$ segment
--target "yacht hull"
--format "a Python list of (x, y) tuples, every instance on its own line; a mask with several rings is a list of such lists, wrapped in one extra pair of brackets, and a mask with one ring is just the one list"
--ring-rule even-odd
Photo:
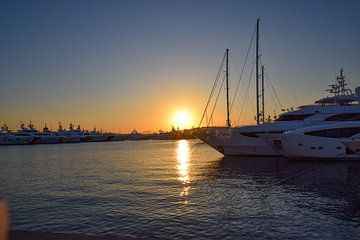
[(276, 156), (281, 155), (261, 139), (257, 137), (248, 137), (235, 130), (231, 128), (224, 128), (220, 127), (216, 128), (212, 127), (213, 128), (205, 128), (194, 131), (195, 136), (216, 150), (225, 155), (244, 156)]
[(319, 139), (315, 137), (307, 136), (300, 134), (287, 134), (289, 135), (282, 138), (282, 144), (285, 157), (320, 158), (346, 158), (346, 147), (337, 140), (331, 139), (322, 139), (321, 142), (318, 141)]
[(14, 136), (10, 135), (12, 136), (7, 135), (9, 136), (1, 136), (0, 139), (0, 145), (25, 145), (32, 144), (36, 139), (32, 137)]
[(45, 137), (40, 137), (36, 139), (37, 140), (32, 143), (34, 144), (52, 144), (61, 143), (63, 142), (63, 138), (62, 137), (54, 136), (43, 136)]
[(352, 140), (346, 141), (342, 141), (342, 143), (352, 151), (357, 154), (360, 155), (360, 139), (356, 140)]

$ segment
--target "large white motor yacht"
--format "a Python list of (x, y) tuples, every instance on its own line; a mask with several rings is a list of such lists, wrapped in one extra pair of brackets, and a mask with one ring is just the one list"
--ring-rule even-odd
[[(259, 18), (256, 25), (256, 53), (255, 60), (256, 96), (256, 125), (233, 127), (231, 126), (230, 115), (229, 89), (228, 80), (229, 80), (228, 61), (229, 50), (227, 49), (225, 54), (208, 100), (202, 117), (199, 126), (201, 126), (204, 116), (208, 116), (208, 107), (212, 97), (216, 96), (215, 104), (206, 127), (195, 129), (194, 135), (204, 142), (218, 151), (225, 155), (253, 155), (260, 156), (279, 155), (279, 152), (273, 149), (273, 147), (260, 138), (258, 134), (278, 134), (287, 131), (320, 124), (329, 124), (342, 120), (338, 119), (338, 115), (350, 113), (360, 113), (360, 88), (357, 89), (356, 94), (353, 94), (351, 90), (346, 89), (345, 79), (342, 68), (340, 74), (337, 78), (337, 83), (330, 86), (329, 92), (335, 94), (333, 96), (320, 99), (311, 105), (301, 106), (296, 110), (291, 110), (282, 114), (275, 121), (265, 120), (264, 105), (264, 66), (260, 68), (259, 37)], [(209, 127), (220, 92), (220, 89), (217, 95), (215, 90), (216, 86), (223, 86), (224, 81), (220, 84), (219, 80), (222, 72), (225, 73), (224, 78), (226, 81), (226, 108), (227, 112), (226, 127)], [(261, 77), (261, 92), (260, 89), (260, 75)]]
[(15, 134), (9, 131), (9, 129), (7, 125), (5, 124), (1, 127), (0, 138), (0, 145), (26, 145), (32, 143), (35, 139), (35, 137), (34, 137), (29, 134)]
[(62, 141), (62, 137), (57, 135), (49, 130), (45, 124), (45, 126), (43, 130), (43, 132), (39, 132), (34, 126), (31, 121), (30, 122), (26, 128), (24, 123), (21, 123), (20, 128), (20, 130), (14, 133), (13, 134), (17, 136), (28, 136), (33, 138), (33, 140), (28, 144), (47, 144), (58, 143)]
[(319, 125), (297, 129), (298, 130), (289, 131), (282, 134), (272, 134), (268, 136), (265, 134), (259, 134), (261, 138), (268, 142), (275, 149), (281, 154), (286, 157), (303, 158), (350, 159), (360, 159), (360, 113), (357, 113), (344, 122), (324, 125)]
[[(332, 124), (338, 122), (342, 122), (347, 118), (355, 115), (360, 114), (360, 86), (356, 90), (354, 95), (351, 90), (345, 88), (345, 79), (342, 68), (340, 74), (337, 78), (337, 83), (332, 85), (330, 91), (334, 96), (320, 99), (311, 105), (302, 106), (295, 110), (283, 114), (272, 123), (238, 127), (208, 127), (197, 129), (195, 133), (197, 137), (218, 151), (226, 155), (279, 155), (279, 151), (277, 151), (271, 146), (274, 144), (268, 144), (266, 138), (271, 138), (271, 133), (277, 136), (283, 132), (316, 125)], [(258, 136), (261, 135), (262, 139)]]
[(71, 123), (70, 123), (68, 132), (64, 129), (63, 128), (60, 122), (59, 121), (59, 125), (58, 132), (56, 133), (57, 135), (62, 137), (62, 143), (79, 143), (81, 138), (79, 132), (78, 132), (74, 129), (74, 125)]

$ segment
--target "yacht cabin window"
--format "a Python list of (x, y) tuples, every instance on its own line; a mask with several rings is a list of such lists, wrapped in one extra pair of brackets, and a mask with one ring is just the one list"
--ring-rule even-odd
[(306, 135), (308, 135), (320, 137), (337, 138), (341, 138), (350, 137), (360, 133), (360, 127), (349, 127), (347, 128), (340, 128), (321, 130), (314, 131), (303, 133)]
[(303, 120), (309, 117), (315, 115), (313, 114), (285, 114), (287, 115), (282, 115), (277, 119), (275, 120), (278, 121), (292, 121)]
[(360, 121), (360, 113), (343, 113), (341, 114), (337, 114), (329, 117), (324, 120), (326, 121)]

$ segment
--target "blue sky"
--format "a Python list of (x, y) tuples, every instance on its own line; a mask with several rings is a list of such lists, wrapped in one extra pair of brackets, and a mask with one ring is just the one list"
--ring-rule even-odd
[[(157, 1), (2, 1), (0, 11), (0, 85), (0, 106), (3, 120), (15, 129), (21, 120), (26, 121), (31, 119), (40, 126), (46, 122), (56, 125), (58, 121), (80, 123), (89, 128), (95, 125), (114, 131), (129, 131), (133, 128), (147, 130), (170, 129), (172, 115), (179, 109), (185, 109), (193, 115), (194, 122), (198, 121), (203, 109), (225, 48), (230, 48), (232, 64), (232, 86), (234, 86), (243, 62), (256, 19), (261, 18), (261, 37), (262, 59), (282, 101), (283, 107), (309, 103), (322, 96), (322, 89), (332, 82), (338, 69), (343, 65), (349, 84), (352, 88), (359, 84), (360, 32), (358, 14), (360, 3), (354, 1)], [(250, 104), (246, 122), (251, 121), (254, 109)], [(225, 123), (221, 109), (218, 113), (218, 124)], [(276, 110), (269, 99), (268, 112)], [(239, 102), (245, 93), (241, 89)]]

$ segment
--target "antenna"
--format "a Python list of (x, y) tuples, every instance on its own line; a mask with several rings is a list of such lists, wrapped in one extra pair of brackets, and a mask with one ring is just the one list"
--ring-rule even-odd
[(327, 91), (334, 94), (334, 96), (347, 95), (352, 95), (352, 93), (351, 89), (347, 89), (346, 87), (347, 85), (345, 82), (345, 77), (343, 74), (343, 68), (341, 68), (340, 71), (340, 75), (336, 77), (337, 82), (338, 83), (329, 85), (330, 87), (330, 89), (325, 90)]

